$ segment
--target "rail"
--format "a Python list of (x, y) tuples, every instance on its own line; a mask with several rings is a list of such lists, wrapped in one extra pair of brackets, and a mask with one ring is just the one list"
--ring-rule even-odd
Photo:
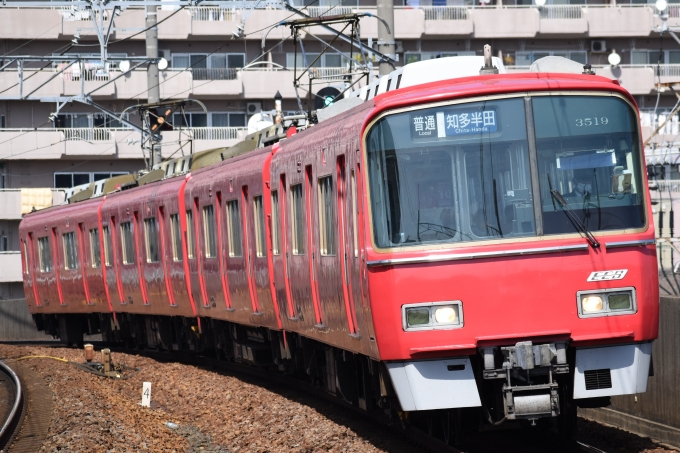
[(22, 403), (23, 394), (20, 379), (12, 369), (3, 362), (0, 361), (0, 371), (4, 372), (12, 382), (15, 388), (15, 394), (12, 408), (4, 423), (0, 429), (0, 448), (4, 448), (12, 435), (20, 414), (20, 407)]

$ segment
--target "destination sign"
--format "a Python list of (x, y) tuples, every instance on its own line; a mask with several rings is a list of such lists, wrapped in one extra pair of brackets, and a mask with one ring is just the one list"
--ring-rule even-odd
[(464, 111), (456, 110), (454, 111), (449, 111), (418, 113), (411, 115), (411, 130), (413, 138), (443, 138), (471, 134), (487, 133), (496, 132), (498, 129), (498, 120), (496, 110), (474, 111)]

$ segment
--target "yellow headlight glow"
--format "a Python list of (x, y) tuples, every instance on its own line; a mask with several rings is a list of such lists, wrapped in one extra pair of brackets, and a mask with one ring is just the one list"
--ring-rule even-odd
[(454, 323), (458, 322), (458, 317), (457, 308), (453, 306), (444, 306), (435, 309), (434, 316), (436, 322), (442, 324), (447, 323)]
[(582, 309), (584, 313), (589, 313), (598, 312), (603, 310), (604, 306), (603, 300), (601, 296), (594, 295), (590, 295), (582, 298), (581, 303)]

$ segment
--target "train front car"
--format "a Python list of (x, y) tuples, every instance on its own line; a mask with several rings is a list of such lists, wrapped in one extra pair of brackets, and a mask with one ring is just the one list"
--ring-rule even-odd
[(611, 80), (591, 75), (543, 74), (504, 75), (476, 77), (430, 84), (375, 98), (375, 114), (366, 122), (363, 138), (371, 244), (367, 251), (370, 297), (381, 360), (385, 361), (402, 412), (473, 408), (487, 422), (522, 421), (532, 424), (549, 418), (568, 434), (574, 425), (577, 407), (606, 406), (610, 396), (645, 392), (650, 370), (652, 344), (658, 329), (658, 281), (654, 231), (644, 169), (637, 108), (631, 96)]

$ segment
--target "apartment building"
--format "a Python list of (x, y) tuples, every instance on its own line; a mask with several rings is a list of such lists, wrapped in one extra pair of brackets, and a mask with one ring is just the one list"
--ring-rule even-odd
[[(12, 7), (12, 0), (0, 8), (0, 111), (0, 298), (22, 296), (17, 226), (21, 216), (19, 206), (22, 188), (51, 188), (59, 200), (59, 190), (145, 167), (139, 134), (88, 105), (74, 101), (59, 109), (52, 99), (89, 93), (94, 101), (112, 112), (121, 113), (133, 105), (146, 102), (148, 85), (145, 66), (123, 72), (117, 61), (103, 65), (99, 60), (99, 46), (90, 14), (72, 7)], [(539, 7), (530, 0), (395, 0), (395, 36), (399, 64), (456, 55), (481, 55), (484, 44), (489, 44), (510, 71), (525, 71), (532, 62), (546, 55), (560, 55), (593, 67), (598, 74), (616, 79), (634, 95), (642, 111), (645, 137), (664, 120), (678, 99), (667, 85), (680, 81), (680, 45), (669, 36), (653, 31), (665, 21), (669, 27), (680, 26), (680, 3), (670, 3), (663, 18), (653, 5), (635, 0), (549, 0)], [(289, 27), (271, 27), (292, 15), (279, 0), (265, 0), (242, 9), (210, 7), (161, 7), (157, 13), (160, 54), (169, 62), (160, 73), (160, 95), (163, 100), (198, 99), (206, 106), (206, 112), (196, 103), (188, 107), (186, 115), (173, 117), (173, 123), (184, 129), (163, 132), (163, 157), (234, 144), (246, 134), (248, 118), (259, 111), (273, 110), (276, 91), (282, 95), (284, 111), (291, 112), (307, 108), (307, 91), (310, 75), (315, 81), (314, 93), (328, 85), (344, 90), (348, 79), (350, 46), (335, 40), (332, 51), (319, 55), (334, 35), (317, 26), (301, 34), (305, 56), (296, 54)], [(117, 14), (107, 53), (117, 57), (144, 57), (146, 10), (132, 6)], [(648, 165), (664, 167), (664, 179), (674, 178), (673, 165), (680, 154), (673, 143), (679, 132), (677, 117), (649, 145)], [(357, 12), (376, 12), (376, 0), (293, 0), (293, 4), (313, 16)], [(15, 55), (82, 56), (86, 62), (65, 68), (65, 61), (12, 63)], [(377, 20), (364, 17), (361, 21), (361, 39), (369, 54), (377, 39)], [(297, 94), (293, 83), (295, 70), (309, 65), (313, 68), (300, 78)], [(611, 67), (609, 56), (617, 53), (621, 63)], [(132, 113), (124, 118), (138, 125), (140, 119)], [(243, 23), (243, 38), (231, 39)]]

